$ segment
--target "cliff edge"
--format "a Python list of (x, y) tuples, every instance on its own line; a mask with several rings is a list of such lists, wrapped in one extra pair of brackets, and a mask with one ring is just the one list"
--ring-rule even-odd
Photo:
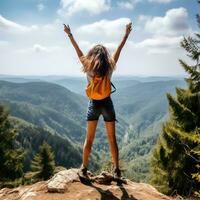
[(21, 186), (12, 189), (4, 188), (0, 190), (0, 200), (171, 200), (171, 198), (160, 193), (156, 189), (150, 185), (145, 183), (136, 183), (131, 181), (127, 179), (123, 179), (122, 181), (118, 181), (114, 180), (111, 174), (107, 172), (102, 172), (99, 176), (94, 176), (90, 171), (89, 174), (91, 181), (86, 181), (80, 180), (77, 174), (78, 169), (74, 168), (70, 168), (72, 169), (63, 170), (55, 174), (52, 178), (47, 181), (43, 181), (30, 185)]

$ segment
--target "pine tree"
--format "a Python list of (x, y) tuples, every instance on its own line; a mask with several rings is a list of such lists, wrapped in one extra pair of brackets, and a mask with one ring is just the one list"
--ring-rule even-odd
[[(196, 177), (199, 177), (198, 167), (200, 162), (200, 156), (198, 153), (200, 150), (200, 64), (199, 60), (200, 56), (200, 34), (196, 33), (194, 37), (188, 37), (183, 39), (181, 46), (186, 50), (187, 54), (191, 59), (195, 65), (189, 65), (182, 60), (179, 60), (181, 65), (189, 75), (189, 77), (185, 79), (188, 85), (187, 89), (176, 88), (176, 98), (169, 94), (167, 94), (169, 105), (169, 118), (163, 125), (163, 130), (157, 141), (155, 148), (153, 151), (152, 162), (152, 175), (151, 182), (161, 191), (165, 193), (172, 194), (176, 193), (182, 195), (191, 195), (193, 191), (200, 187), (199, 179)], [(200, 18), (197, 14), (197, 21), (200, 28)]]
[(42, 180), (40, 179), (46, 180), (52, 176), (54, 172), (55, 166), (54, 154), (52, 150), (50, 145), (45, 142), (39, 147), (39, 152), (35, 155), (31, 163), (31, 168), (33, 172), (35, 172), (34, 178), (37, 180)]
[(7, 181), (12, 181), (16, 179), (21, 177), (23, 174), (23, 165), (24, 155), (25, 155), (22, 150), (23, 149), (16, 148), (16, 146), (15, 139), (17, 135), (16, 130), (12, 128), (8, 118), (9, 113), (8, 112), (1, 104), (0, 107), (0, 182), (4, 183)]

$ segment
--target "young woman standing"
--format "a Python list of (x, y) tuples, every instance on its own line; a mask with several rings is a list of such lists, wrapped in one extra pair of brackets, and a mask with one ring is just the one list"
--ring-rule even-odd
[(105, 124), (112, 157), (114, 165), (114, 178), (116, 179), (121, 177), (121, 171), (119, 168), (119, 158), (118, 147), (115, 134), (115, 126), (116, 118), (115, 111), (112, 100), (110, 96), (111, 92), (111, 78), (113, 71), (115, 68), (121, 51), (132, 29), (132, 23), (126, 24), (125, 34), (121, 42), (116, 50), (111, 57), (107, 49), (103, 45), (99, 44), (90, 49), (86, 56), (84, 55), (74, 38), (71, 32), (69, 25), (64, 25), (64, 30), (68, 35), (71, 42), (83, 66), (82, 69), (85, 74), (86, 72), (88, 83), (86, 92), (89, 99), (86, 118), (87, 122), (87, 129), (85, 141), (83, 148), (82, 164), (79, 170), (79, 176), (84, 178), (88, 178), (87, 173), (88, 160), (90, 155), (91, 149), (95, 136), (96, 129), (99, 117), (102, 113)]

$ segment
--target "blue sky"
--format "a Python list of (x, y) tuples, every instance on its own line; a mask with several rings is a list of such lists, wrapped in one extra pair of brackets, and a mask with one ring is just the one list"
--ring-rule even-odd
[(198, 5), (196, 0), (115, 0), (29, 0), (0, 0), (0, 74), (41, 75), (83, 75), (80, 70), (81, 65), (75, 52), (63, 30), (62, 24), (63, 22), (70, 25), (74, 36), (85, 54), (95, 43), (103, 43), (109, 50), (112, 55), (123, 36), (125, 31), (125, 26), (129, 21), (133, 22), (134, 27), (122, 52), (117, 67), (116, 74), (154, 76), (184, 75), (184, 71), (180, 66), (178, 62), (179, 58), (187, 59), (179, 44), (183, 36), (191, 35), (198, 30), (195, 18), (195, 14), (199, 12), (200, 5)]

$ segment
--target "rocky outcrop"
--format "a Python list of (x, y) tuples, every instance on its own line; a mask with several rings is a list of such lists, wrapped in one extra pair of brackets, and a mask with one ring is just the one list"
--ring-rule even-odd
[(131, 181), (127, 179), (118, 180), (114, 180), (112, 174), (106, 172), (102, 172), (99, 176), (94, 176), (91, 172), (87, 172), (90, 178), (90, 181), (86, 181), (80, 180), (77, 174), (78, 169), (73, 169), (63, 170), (54, 175), (52, 178), (47, 181), (43, 181), (36, 183), (32, 185), (21, 186), (13, 189), (4, 188), (0, 190), (0, 200), (64, 200), (170, 200), (172, 199), (158, 192), (155, 188), (148, 184), (142, 183), (136, 183)]

